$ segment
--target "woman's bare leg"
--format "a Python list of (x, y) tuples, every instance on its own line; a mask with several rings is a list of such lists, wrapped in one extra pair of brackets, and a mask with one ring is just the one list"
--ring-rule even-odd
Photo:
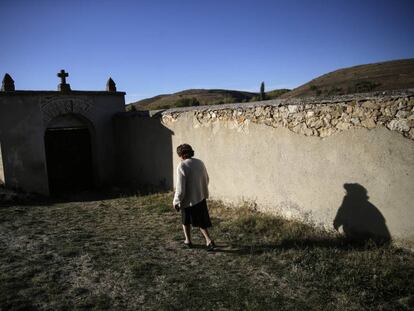
[(207, 227), (206, 229), (200, 228), (200, 230), (204, 237), (206, 241), (206, 245), (209, 245), (212, 241), (209, 235), (209, 233)]
[(191, 243), (191, 229), (190, 225), (183, 225), (183, 228), (185, 239), (184, 243), (189, 244), (187, 243)]

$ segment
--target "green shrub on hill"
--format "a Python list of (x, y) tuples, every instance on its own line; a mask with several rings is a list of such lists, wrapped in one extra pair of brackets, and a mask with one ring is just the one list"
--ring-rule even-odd
[(169, 105), (159, 105), (157, 106), (153, 107), (155, 108), (151, 108), (151, 110), (160, 110), (165, 109), (169, 109), (172, 107)]
[(381, 85), (381, 83), (378, 83), (370, 81), (362, 81), (355, 83), (353, 87), (350, 87), (350, 91), (354, 92), (355, 93), (370, 92), (374, 91), (377, 87)]
[(333, 87), (330, 88), (327, 93), (329, 95), (341, 95), (345, 93), (343, 91), (342, 88), (333, 86)]
[(130, 105), (126, 106), (126, 111), (130, 112), (131, 111), (137, 111), (136, 107), (133, 105)]
[(191, 98), (182, 98), (176, 101), (174, 105), (174, 107), (184, 107), (199, 106), (200, 104), (200, 102), (196, 99), (198, 98), (193, 97)]
[(266, 92), (266, 98), (269, 99), (275, 99), (286, 93), (290, 91), (290, 89), (277, 89), (272, 91)]
[(310, 88), (311, 91), (315, 93), (316, 96), (318, 96), (322, 94), (322, 90), (320, 90), (318, 86), (314, 85), (311, 85)]

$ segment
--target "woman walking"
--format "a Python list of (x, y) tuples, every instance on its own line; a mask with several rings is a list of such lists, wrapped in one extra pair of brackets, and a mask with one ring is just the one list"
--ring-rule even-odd
[(181, 160), (177, 168), (177, 175), (176, 190), (173, 202), (174, 207), (177, 211), (181, 210), (182, 218), (182, 222), (185, 239), (184, 244), (189, 247), (192, 248), (191, 235), (191, 225), (194, 227), (199, 227), (206, 241), (207, 250), (212, 251), (215, 247), (214, 242), (209, 235), (208, 228), (212, 226), (207, 206), (206, 200), (208, 197), (208, 188), (209, 178), (204, 164), (200, 159), (193, 158), (194, 152), (191, 146), (187, 144), (183, 144), (177, 147), (177, 153)]

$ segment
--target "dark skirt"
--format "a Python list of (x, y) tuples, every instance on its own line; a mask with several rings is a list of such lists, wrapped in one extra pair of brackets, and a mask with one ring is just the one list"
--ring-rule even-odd
[(207, 206), (206, 200), (204, 198), (204, 200), (192, 206), (186, 208), (182, 208), (181, 210), (182, 218), (182, 224), (185, 225), (190, 225), (190, 224), (194, 227), (199, 227), (203, 229), (207, 228), (212, 226)]

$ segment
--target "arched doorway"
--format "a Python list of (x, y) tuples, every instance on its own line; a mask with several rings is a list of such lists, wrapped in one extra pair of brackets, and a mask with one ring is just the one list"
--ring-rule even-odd
[(45, 147), (49, 188), (49, 192), (53, 195), (67, 193), (74, 193), (90, 189), (94, 186), (93, 179), (94, 179), (92, 149), (92, 135), (93, 127), (89, 121), (80, 116), (72, 114), (58, 116), (51, 121), (46, 130), (44, 139), (45, 143)]

